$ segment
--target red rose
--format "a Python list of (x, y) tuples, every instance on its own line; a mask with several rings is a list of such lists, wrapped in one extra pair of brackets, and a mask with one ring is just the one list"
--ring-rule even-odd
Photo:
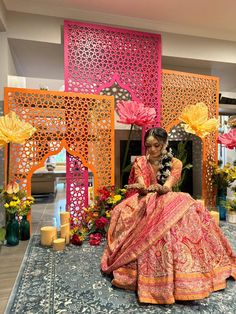
[(79, 244), (79, 246), (82, 245), (82, 242), (78, 234), (73, 234), (71, 241), (71, 243), (78, 246)]
[(96, 227), (100, 229), (103, 229), (108, 222), (108, 221), (105, 217), (101, 217), (97, 219), (96, 218), (95, 223)]
[(94, 245), (95, 246), (100, 245), (101, 239), (102, 239), (102, 235), (99, 233), (94, 233), (96, 234), (91, 234), (89, 237), (89, 243), (90, 245)]
[(100, 201), (104, 201), (111, 196), (111, 192), (105, 187), (101, 188), (103, 189), (98, 190), (99, 194), (99, 199)]

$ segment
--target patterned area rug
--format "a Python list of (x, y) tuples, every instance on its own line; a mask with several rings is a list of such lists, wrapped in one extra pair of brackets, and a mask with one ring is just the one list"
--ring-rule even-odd
[[(99, 268), (100, 260), (105, 243), (98, 247), (93, 247), (86, 243), (79, 247), (71, 245), (63, 252), (55, 252), (51, 249), (47, 249), (40, 246), (40, 239), (38, 235), (34, 235), (31, 239), (20, 270), (15, 286), (13, 290), (5, 313), (58, 313), (111, 314), (126, 313), (130, 314), (137, 313), (189, 313), (225, 313), (230, 314), (236, 313), (236, 281), (229, 279), (227, 282), (227, 289), (213, 293), (209, 298), (199, 301), (178, 302), (172, 305), (145, 305), (138, 303), (135, 293), (112, 287), (110, 278), (102, 275)], [(236, 253), (236, 225), (222, 223), (222, 230), (230, 241)]]

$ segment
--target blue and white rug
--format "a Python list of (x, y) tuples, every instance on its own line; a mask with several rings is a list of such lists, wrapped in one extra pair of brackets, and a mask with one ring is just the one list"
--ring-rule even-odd
[[(100, 247), (94, 247), (85, 242), (81, 247), (71, 245), (66, 248), (64, 252), (55, 252), (51, 249), (41, 247), (39, 236), (33, 236), (29, 244), (16, 282), (7, 306), (6, 313), (22, 313), (27, 314), (38, 313), (57, 313), (112, 314), (125, 313), (129, 314), (146, 313), (177, 313), (181, 314), (186, 313), (216, 313), (214, 314), (224, 313), (231, 314), (236, 313), (236, 281), (228, 279), (226, 289), (212, 294), (209, 298), (199, 301), (178, 302), (172, 305), (145, 305), (138, 303), (135, 292), (128, 291), (112, 287), (110, 278), (101, 274), (99, 265), (105, 242)], [(236, 251), (236, 225), (224, 223), (222, 229)]]

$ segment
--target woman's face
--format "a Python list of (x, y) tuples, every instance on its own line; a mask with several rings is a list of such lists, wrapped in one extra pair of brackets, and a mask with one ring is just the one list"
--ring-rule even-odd
[(164, 142), (155, 138), (154, 136), (150, 136), (148, 137), (147, 138), (145, 144), (146, 151), (146, 155), (149, 155), (150, 158), (157, 158), (161, 155), (164, 144)]

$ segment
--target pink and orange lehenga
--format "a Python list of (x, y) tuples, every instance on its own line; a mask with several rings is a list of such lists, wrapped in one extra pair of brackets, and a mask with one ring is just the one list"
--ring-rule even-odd
[[(180, 192), (169, 192), (161, 196), (156, 193), (149, 193), (145, 196), (141, 196), (137, 193), (125, 199), (113, 209), (107, 240), (107, 246), (102, 257), (101, 266), (102, 272), (113, 273), (113, 284), (118, 287), (126, 289), (136, 290), (140, 302), (162, 304), (171, 304), (178, 300), (195, 300), (205, 298), (212, 292), (226, 287), (226, 279), (231, 276), (236, 280), (236, 258), (228, 241), (202, 204), (194, 200), (189, 194)], [(146, 186), (156, 183), (156, 177), (151, 166), (145, 156), (137, 158), (131, 172), (131, 179), (129, 183), (136, 182), (137, 178), (142, 177)], [(178, 159), (173, 158), (171, 174), (167, 180), (173, 180), (173, 184), (180, 179), (182, 164)]]

